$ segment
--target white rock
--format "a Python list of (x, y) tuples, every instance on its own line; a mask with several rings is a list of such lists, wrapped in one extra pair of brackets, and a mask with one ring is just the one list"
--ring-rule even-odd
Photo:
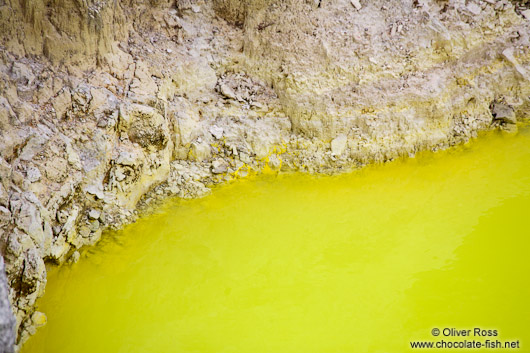
[(48, 140), (48, 137), (44, 135), (35, 135), (31, 137), (23, 148), (19, 156), (20, 160), (28, 161), (32, 159), (37, 154), (42, 150), (45, 144)]
[(214, 136), (218, 140), (222, 138), (223, 136), (224, 131), (222, 127), (218, 127), (217, 125), (212, 125), (209, 130), (213, 137)]
[(474, 15), (479, 15), (481, 12), (481, 7), (478, 5), (474, 3), (469, 3), (466, 8), (467, 8), (468, 11)]
[(226, 97), (232, 99), (237, 100), (237, 97), (235, 93), (232, 88), (225, 84), (221, 84), (220, 87), (220, 92)]
[(347, 145), (347, 136), (343, 134), (344, 135), (340, 135), (331, 141), (331, 150), (333, 155), (338, 156), (342, 155)]
[(199, 141), (192, 143), (190, 149), (190, 159), (195, 160), (200, 162), (211, 157), (211, 150), (209, 144), (205, 142), (197, 142)]
[(358, 10), (359, 10), (363, 7), (362, 6), (359, 0), (351, 0), (351, 4)]
[(525, 10), (521, 12), (522, 16), (528, 20), (530, 20), (530, 8), (529, 10)]
[(527, 73), (525, 68), (519, 63), (515, 57), (514, 52), (514, 48), (512, 47), (507, 47), (502, 53), (503, 57), (509, 62), (513, 65), (516, 70), (521, 76), (527, 80), (530, 80), (530, 77)]
[(95, 220), (100, 218), (101, 212), (99, 210), (95, 209), (91, 209), (89, 212), (88, 216), (89, 218)]
[(89, 185), (84, 188), (85, 192), (86, 192), (97, 197), (97, 198), (102, 199), (104, 198), (103, 187), (100, 185)]
[(41, 178), (41, 173), (39, 169), (33, 166), (32, 166), (27, 169), (27, 178), (29, 182), (33, 183), (39, 181)]
[(221, 159), (216, 159), (218, 160), (214, 160), (212, 164), (212, 172), (215, 174), (220, 174), (225, 173), (228, 169), (228, 164), (225, 160)]

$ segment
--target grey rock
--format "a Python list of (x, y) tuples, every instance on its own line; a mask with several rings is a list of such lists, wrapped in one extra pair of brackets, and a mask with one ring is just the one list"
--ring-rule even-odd
[(505, 104), (497, 102), (498, 103), (495, 103), (493, 107), (492, 112), (494, 116), (494, 120), (496, 120), (509, 124), (516, 124), (517, 120), (516, 119), (514, 110), (509, 106)]
[(27, 169), (27, 177), (28, 181), (32, 183), (36, 182), (40, 180), (42, 176), (40, 170), (37, 168), (33, 166), (32, 166)]
[(0, 255), (0, 351), (6, 353), (10, 353), (14, 352), (15, 336), (15, 318), (13, 314), (8, 296), (8, 288), (4, 265), (3, 257)]

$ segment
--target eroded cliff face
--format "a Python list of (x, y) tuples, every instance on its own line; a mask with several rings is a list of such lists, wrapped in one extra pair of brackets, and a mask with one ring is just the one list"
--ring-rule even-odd
[(523, 1), (444, 1), (270, 0), (84, 1), (7, 0), (0, 3), (0, 236), (13, 312), (16, 317), (17, 344), (22, 344), (46, 318), (35, 310), (35, 300), (45, 292), (46, 264), (77, 260), (79, 247), (96, 243), (104, 229), (133, 221), (140, 206), (171, 195), (188, 198), (206, 195), (212, 185), (263, 171), (336, 172), (467, 141), (480, 130), (499, 128), (515, 133), (518, 122), (530, 116), (530, 13)]

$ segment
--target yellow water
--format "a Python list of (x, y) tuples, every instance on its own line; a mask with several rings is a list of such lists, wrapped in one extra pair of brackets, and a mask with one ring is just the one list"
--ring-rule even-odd
[[(108, 236), (97, 247), (87, 250), (77, 264), (51, 272), (45, 295), (38, 307), (48, 315), (48, 324), (29, 340), (22, 352), (81, 353), (85, 352), (304, 353), (409, 352), (412, 340), (451, 341), (466, 339), (485, 342), (489, 338), (473, 336), (473, 328), (497, 330), (498, 335), (489, 340), (518, 341), (521, 348), (501, 351), (530, 352), (530, 133), (527, 129), (515, 137), (489, 135), (474, 143), (442, 153), (426, 153), (409, 160), (369, 168), (345, 176), (318, 177), (297, 174), (242, 181), (216, 189), (212, 196), (200, 200), (168, 202), (159, 212)], [(432, 328), (471, 329), (471, 337), (432, 337)]]

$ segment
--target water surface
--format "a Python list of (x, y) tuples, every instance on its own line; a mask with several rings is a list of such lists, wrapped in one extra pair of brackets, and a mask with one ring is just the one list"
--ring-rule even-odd
[[(410, 351), (411, 340), (433, 340), (431, 328), (498, 329), (498, 340), (520, 340), (521, 352), (530, 350), (530, 132), (524, 131), (515, 137), (489, 135), (476, 142), (445, 152), (422, 154), (416, 158), (368, 168), (348, 175), (317, 177), (297, 174), (242, 181), (216, 189), (212, 196), (200, 200), (168, 202), (158, 213), (109, 235), (98, 246), (85, 251), (79, 263), (52, 271), (39, 309), (48, 315), (48, 324), (29, 340), (22, 352), (74, 352), (287, 353), (362, 352), (395, 353)], [(434, 340), (462, 340), (441, 335)], [(484, 341), (488, 338), (469, 337)]]

